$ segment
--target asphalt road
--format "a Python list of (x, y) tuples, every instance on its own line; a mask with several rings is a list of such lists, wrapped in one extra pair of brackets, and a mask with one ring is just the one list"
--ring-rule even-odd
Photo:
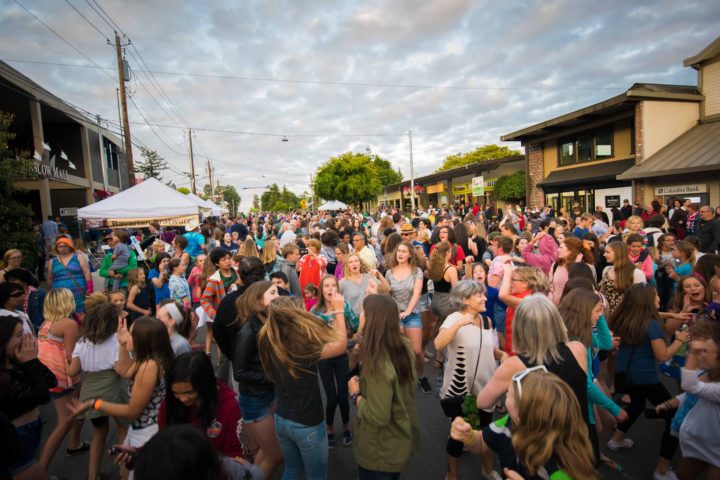
[[(409, 467), (402, 477), (408, 479), (420, 479), (443, 480), (446, 474), (445, 457), (445, 448), (450, 422), (443, 414), (438, 400), (432, 395), (423, 394), (418, 387), (416, 393), (416, 403), (421, 433), (421, 446), (414, 456)], [(623, 471), (618, 474), (603, 466), (599, 472), (601, 479), (631, 479), (638, 480), (652, 478), (652, 473), (658, 454), (663, 425), (661, 421), (648, 420), (641, 416), (627, 435), (636, 443), (632, 448), (618, 452), (611, 452), (603, 447), (603, 451), (622, 466)], [(87, 478), (87, 454), (71, 457), (65, 456), (65, 443), (59, 450), (51, 465), (49, 474), (70, 480), (83, 480)], [(328, 480), (349, 480), (357, 478), (357, 469), (353, 459), (352, 447), (344, 447), (338, 440), (338, 446), (329, 453)], [(459, 470), (459, 479), (480, 479), (481, 463), (479, 458), (472, 454), (466, 454), (461, 458)], [(50, 404), (42, 407), (42, 414), (48, 423), (43, 432), (43, 440), (50, 434), (55, 418), (54, 407)], [(120, 478), (109, 457), (105, 458), (101, 471), (110, 479)], [(89, 442), (92, 432), (90, 422), (84, 422), (83, 439)], [(106, 442), (106, 449), (114, 443), (116, 433), (113, 426)], [(437, 371), (427, 362), (428, 375), (433, 385)], [(666, 384), (672, 393), (678, 389), (668, 380)], [(342, 430), (338, 411), (336, 422), (336, 431)], [(608, 433), (601, 435), (601, 446), (606, 442)], [(273, 478), (280, 479), (283, 472), (279, 471)], [(197, 338), (204, 338), (201, 331)], [(350, 415), (354, 415), (353, 406)]]

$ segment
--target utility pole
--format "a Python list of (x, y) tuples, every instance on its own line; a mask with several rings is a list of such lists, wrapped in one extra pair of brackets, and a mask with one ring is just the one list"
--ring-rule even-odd
[(190, 177), (191, 183), (191, 190), (193, 194), (197, 195), (196, 188), (196, 182), (194, 162), (192, 142), (192, 130), (190, 129), (188, 130), (189, 146), (189, 153), (191, 172), (190, 171), (191, 179)]
[(411, 198), (411, 213), (415, 211), (415, 200), (414, 177), (414, 164), (413, 159), (412, 136), (412, 132), (408, 131), (409, 146), (410, 168), (410, 176)]
[(213, 182), (212, 167), (209, 159), (207, 163), (208, 172), (209, 178), (210, 200), (214, 202), (214, 191)]
[(121, 43), (117, 32), (115, 32), (115, 42), (118, 68), (119, 88), (121, 106), (123, 130), (124, 134), (125, 153), (128, 169), (128, 173), (130, 185), (135, 185), (135, 177), (131, 137), (129, 127), (126, 96), (125, 81), (125, 71), (123, 63), (122, 50), (123, 45)]

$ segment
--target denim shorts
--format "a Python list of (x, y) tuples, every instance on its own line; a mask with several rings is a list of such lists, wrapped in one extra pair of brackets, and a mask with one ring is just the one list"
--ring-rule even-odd
[(420, 315), (414, 312), (400, 320), (402, 328), (422, 328), (422, 323)]
[(239, 401), (243, 423), (245, 424), (254, 423), (262, 420), (271, 414), (271, 408), (274, 402), (275, 398), (274, 392), (270, 391), (257, 396), (245, 395), (240, 395), (240, 399)]
[(21, 426), (15, 428), (19, 442), (21, 451), (20, 455), (10, 469), (11, 475), (17, 475), (31, 467), (37, 462), (36, 458), (36, 454), (41, 442), (41, 438), (43, 426), (40, 418)]
[(431, 305), (430, 296), (429, 292), (424, 294), (421, 294), (418, 301), (418, 307), (421, 313), (429, 310)]

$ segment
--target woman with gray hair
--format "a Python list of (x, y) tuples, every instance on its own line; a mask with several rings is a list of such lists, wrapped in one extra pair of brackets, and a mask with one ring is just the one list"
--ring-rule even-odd
[[(495, 339), (491, 321), (484, 313), (486, 309), (486, 291), (485, 286), (473, 280), (463, 280), (455, 283), (450, 292), (450, 302), (457, 311), (448, 315), (442, 324), (434, 343), (437, 351), (446, 350), (446, 360), (442, 386), (440, 390), (441, 405), (445, 413), (451, 420), (458, 416), (462, 416), (462, 404), (466, 395), (477, 395), (485, 386), (496, 371), (497, 361), (504, 362), (509, 355), (495, 347)], [(448, 437), (446, 449), (448, 457), (448, 471), (447, 478), (453, 480), (457, 477), (458, 460), (463, 451), (463, 443)], [(484, 455), (482, 478), (496, 480), (501, 478), (493, 468), (494, 455)], [(479, 411), (482, 428), (492, 421), (493, 405)]]

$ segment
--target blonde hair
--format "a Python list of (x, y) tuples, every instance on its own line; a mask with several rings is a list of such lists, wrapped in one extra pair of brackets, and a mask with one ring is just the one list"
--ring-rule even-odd
[(634, 215), (632, 215), (626, 219), (626, 225), (629, 231), (630, 230), (629, 225), (629, 224), (635, 222), (639, 222), (640, 224), (640, 229), (638, 230), (642, 230), (644, 227), (644, 222), (640, 216)]
[(130, 270), (127, 274), (128, 287), (136, 286), (141, 289), (146, 286), (145, 282), (140, 282), (139, 277), (141, 272), (144, 272), (142, 268), (137, 268)]
[(551, 287), (548, 277), (543, 272), (537, 268), (529, 266), (518, 267), (514, 272), (524, 281), (528, 284), (528, 289), (533, 293), (549, 294)]
[(109, 302), (108, 295), (104, 292), (98, 291), (91, 294), (86, 295), (84, 301), (84, 305), (86, 313), (101, 304)]
[(269, 264), (277, 260), (277, 252), (274, 240), (267, 240), (264, 245), (261, 261), (262, 259), (263, 264)]
[(593, 466), (593, 451), (587, 433), (587, 428), (580, 409), (587, 407), (580, 405), (571, 388), (555, 374), (539, 371), (529, 373), (522, 381), (522, 397), (513, 382), (510, 394), (514, 397), (518, 410), (519, 421), (513, 421), (512, 443), (516, 454), (531, 475), (535, 475), (555, 456), (559, 467), (567, 473), (569, 478), (580, 480), (596, 479), (597, 475)]
[(429, 228), (424, 230), (418, 230), (417, 235), (417, 241), (424, 243), (428, 242), (430, 239), (430, 232)]
[(9, 265), (9, 260), (12, 256), (16, 254), (20, 254), (23, 255), (21, 251), (17, 249), (8, 249), (3, 255), (1, 267), (5, 268)]
[(357, 253), (350, 253), (346, 255), (345, 260), (343, 264), (343, 273), (345, 277), (351, 275), (348, 264), (351, 257), (355, 257), (359, 259), (360, 267), (359, 274), (369, 273), (370, 269), (362, 260)]
[(75, 300), (73, 294), (69, 289), (63, 288), (53, 288), (46, 293), (43, 308), (43, 314), (45, 319), (54, 322), (69, 317), (76, 309)]
[(260, 256), (255, 243), (249, 236), (241, 245), (238, 251), (238, 255), (244, 256), (249, 256), (253, 257), (260, 258)]
[(338, 340), (335, 331), (316, 316), (301, 309), (291, 298), (282, 297), (275, 300), (269, 305), (267, 320), (258, 333), (258, 347), (260, 359), (264, 370), (270, 379), (277, 382), (280, 372), (285, 371), (295, 379), (299, 378), (300, 371), (312, 372), (311, 366), (319, 361), (324, 345)]
[(560, 362), (562, 358), (557, 347), (558, 343), (568, 341), (567, 331), (557, 307), (546, 296), (539, 294), (533, 294), (523, 299), (516, 309), (512, 326), (513, 348), (537, 365), (554, 362)]

